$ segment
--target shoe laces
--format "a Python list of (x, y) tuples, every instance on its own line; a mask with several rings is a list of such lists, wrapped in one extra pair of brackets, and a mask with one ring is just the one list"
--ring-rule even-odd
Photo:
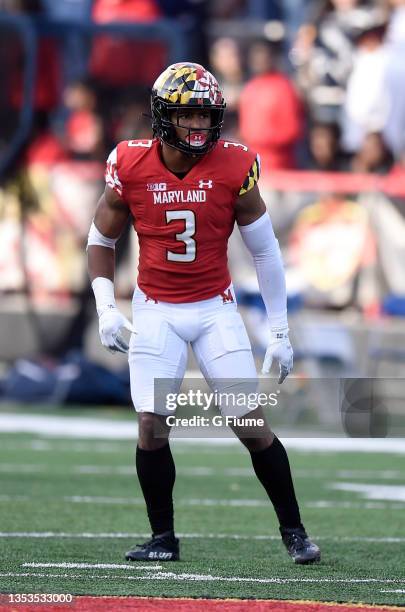
[(141, 544), (136, 544), (135, 546), (145, 550), (147, 550), (151, 548), (157, 544), (161, 541), (165, 539), (165, 536), (152, 536), (150, 539), (145, 542)]
[(137, 543), (135, 546), (141, 549), (145, 549), (146, 550), (150, 548), (154, 545), (156, 544), (156, 540), (158, 539), (152, 536), (151, 538), (143, 543)]

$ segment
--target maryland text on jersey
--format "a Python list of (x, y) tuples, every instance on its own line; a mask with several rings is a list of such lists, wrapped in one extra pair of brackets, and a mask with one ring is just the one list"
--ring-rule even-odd
[(207, 201), (207, 193), (203, 190), (172, 190), (170, 191), (158, 191), (153, 192), (153, 198), (154, 204), (168, 204), (191, 203), (199, 203)]

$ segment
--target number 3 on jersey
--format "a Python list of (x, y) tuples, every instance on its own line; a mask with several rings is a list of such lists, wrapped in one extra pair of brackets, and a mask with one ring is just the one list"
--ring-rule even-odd
[(185, 253), (177, 253), (167, 250), (167, 260), (170, 261), (189, 263), (195, 261), (196, 257), (196, 242), (192, 237), (195, 233), (195, 213), (190, 210), (181, 210), (177, 211), (166, 211), (166, 223), (168, 224), (172, 221), (177, 220), (181, 220), (185, 222), (185, 231), (176, 234), (176, 240), (185, 244), (186, 248)]

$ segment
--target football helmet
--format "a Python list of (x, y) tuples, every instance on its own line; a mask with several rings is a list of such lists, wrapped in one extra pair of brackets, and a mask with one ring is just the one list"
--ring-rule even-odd
[[(211, 150), (219, 139), (223, 122), (225, 103), (222, 92), (215, 77), (201, 65), (194, 63), (183, 62), (170, 65), (157, 79), (153, 86), (151, 95), (152, 132), (164, 143), (186, 154), (202, 155)], [(180, 139), (176, 131), (177, 124), (171, 120), (171, 111), (186, 108), (194, 109), (199, 108), (210, 111), (211, 123), (210, 128), (189, 129), (189, 133), (185, 140)]]

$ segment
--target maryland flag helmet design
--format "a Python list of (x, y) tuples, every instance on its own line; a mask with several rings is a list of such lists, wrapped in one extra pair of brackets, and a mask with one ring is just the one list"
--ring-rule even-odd
[[(155, 135), (163, 142), (187, 154), (200, 155), (205, 154), (214, 147), (220, 136), (223, 120), (224, 110), (226, 105), (220, 88), (216, 79), (209, 71), (199, 64), (183, 62), (170, 65), (157, 79), (152, 88), (151, 99), (152, 127)], [(176, 124), (173, 120), (173, 115), (172, 111), (186, 108), (195, 109), (195, 107), (210, 111), (211, 121), (211, 126), (204, 129), (200, 128), (197, 132), (206, 132), (206, 138), (192, 138), (193, 129), (189, 128), (189, 134), (186, 140), (180, 139), (176, 133)]]

